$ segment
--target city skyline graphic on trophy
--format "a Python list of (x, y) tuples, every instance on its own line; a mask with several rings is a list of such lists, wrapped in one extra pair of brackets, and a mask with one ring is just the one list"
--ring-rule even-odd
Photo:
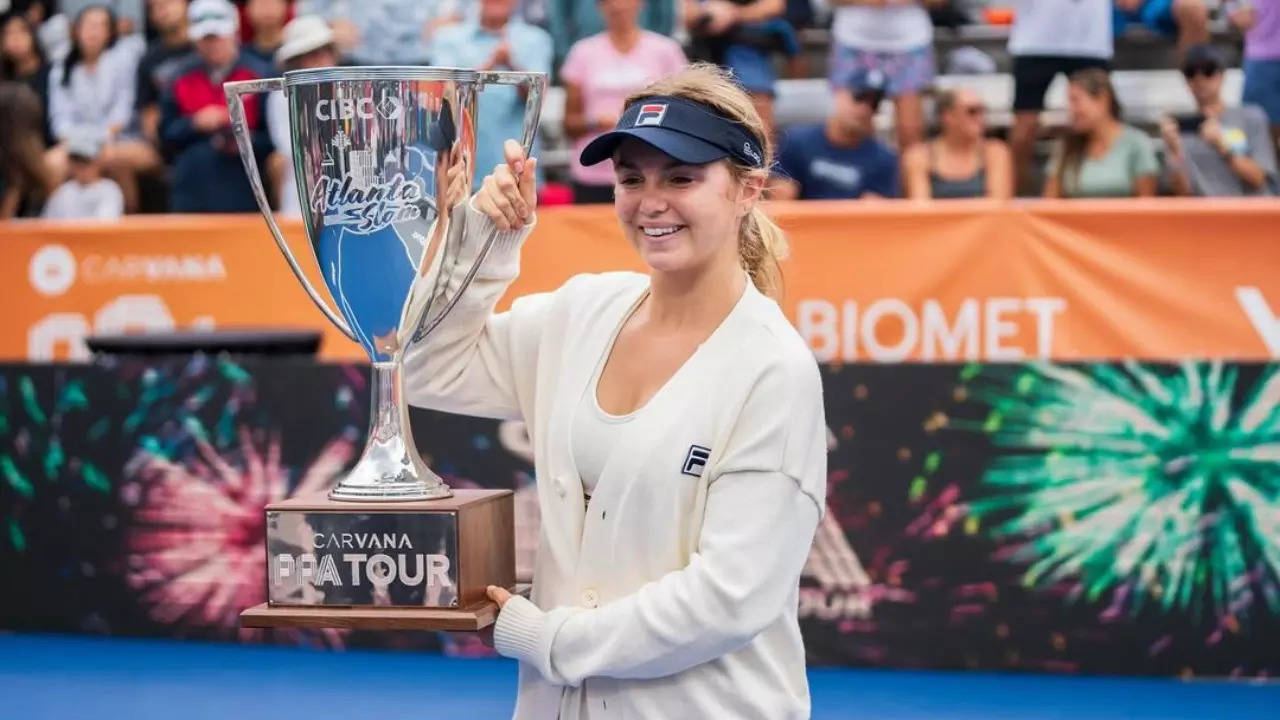
[[(339, 130), (328, 143), (331, 149), (311, 197), (313, 214), (324, 219), (316, 245), (317, 257), (333, 291), (334, 299), (361, 344), (370, 349), (386, 346), (393, 339), (402, 308), (394, 299), (400, 288), (413, 282), (425, 248), (424, 239), (436, 215), (429, 188), (434, 187), (434, 164), (430, 153), (417, 146), (404, 146), (401, 157), (389, 149), (384, 153), (372, 147), (357, 147), (348, 132)], [(381, 275), (385, 283), (345, 282), (344, 278), (362, 279)]]

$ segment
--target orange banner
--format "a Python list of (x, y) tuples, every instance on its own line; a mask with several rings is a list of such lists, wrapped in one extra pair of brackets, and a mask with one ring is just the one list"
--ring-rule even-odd
[[(982, 360), (1218, 357), (1240, 359), (1280, 358), (1280, 200), (1162, 200), (987, 203), (981, 200), (926, 204), (901, 201), (776, 204), (770, 210), (789, 234), (793, 257), (786, 263), (784, 308), (822, 361)], [(0, 360), (85, 359), (84, 337), (96, 332), (191, 327), (316, 327), (326, 331), (321, 356), (331, 359), (363, 358), (362, 351), (327, 323), (291, 274), (259, 216), (135, 216), (113, 225), (25, 222), (0, 225), (0, 279), (6, 311), (0, 322)], [(622, 239), (609, 207), (544, 208), (524, 254), (522, 274), (509, 295), (553, 289), (574, 273), (643, 266)], [(292, 245), (315, 281), (318, 277), (299, 223), (284, 223)]]

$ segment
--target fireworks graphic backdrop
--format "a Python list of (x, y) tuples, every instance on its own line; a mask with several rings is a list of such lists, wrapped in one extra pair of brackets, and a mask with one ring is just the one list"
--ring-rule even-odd
[[(198, 357), (174, 375), (148, 371), (140, 377), (139, 406), (127, 421), (138, 430), (137, 449), (124, 467), (121, 500), (133, 511), (124, 541), (125, 580), (154, 620), (188, 632), (194, 630), (251, 638), (262, 638), (262, 631), (239, 628), (239, 611), (265, 601), (264, 505), (298, 494), (325, 491), (354, 459), (359, 434), (354, 425), (343, 429), (295, 474), (282, 460), (281, 431), (254, 416), (269, 416), (269, 410), (257, 407), (255, 381), (242, 367), (228, 359), (213, 361)], [(339, 409), (351, 406), (352, 387), (344, 384), (337, 387), (331, 399)], [(327, 629), (319, 635), (330, 645), (340, 645), (343, 633)]]
[(1280, 371), (1273, 367), (1248, 386), (1239, 382), (1238, 370), (1215, 362), (1149, 367), (1132, 362), (1119, 366), (1064, 367), (1046, 364), (1012, 368), (990, 367), (972, 386), (976, 398), (991, 408), (979, 427), (1003, 451), (983, 476), (983, 487), (967, 506), (990, 536), (1005, 544), (1008, 560), (1026, 565), (1024, 583), (1039, 589), (1070, 582), (1072, 597), (1092, 601), (1110, 599), (1109, 613), (1154, 610), (1213, 616), (1232, 623), (1247, 622), (1258, 602), (1268, 614), (1280, 613)]
[[(1275, 602), (1277, 582), (1277, 368), (1273, 365), (1192, 362), (1163, 364), (858, 365), (823, 368), (826, 410), (835, 440), (829, 458), (828, 509), (867, 574), (859, 593), (802, 579), (801, 618), (811, 662), (922, 667), (992, 668), (1076, 672), (1267, 676), (1280, 672), (1273, 648), (1280, 642), (1280, 609)], [(895, 591), (891, 601), (867, 592), (877, 586)]]
[(92, 398), (93, 384), (74, 367), (0, 367), (0, 576), (6, 577), (6, 590), (0, 612), (5, 627), (53, 627), (94, 632), (104, 630), (108, 624), (101, 614), (82, 607), (78, 600), (86, 596), (106, 597), (104, 578), (111, 560), (109, 548), (118, 537), (121, 523), (114, 498), (113, 471), (116, 454), (112, 421), (98, 411)]
[(63, 494), (69, 486), (81, 485), (99, 494), (110, 493), (111, 484), (107, 474), (96, 461), (76, 455), (68, 456), (62, 440), (63, 431), (67, 429), (83, 433), (85, 445), (98, 448), (110, 429), (107, 418), (97, 417), (85, 427), (89, 414), (83, 379), (69, 379), (59, 373), (42, 395), (35, 380), (29, 373), (0, 375), (0, 447), (0, 507), (3, 511), (0, 545), (15, 553), (26, 552), (33, 529), (28, 514), (38, 495), (47, 499), (52, 494)]
[[(12, 624), (107, 633), (118, 632), (257, 638), (239, 630), (238, 610), (264, 600), (263, 504), (299, 492), (324, 489), (353, 458), (364, 417), (360, 368), (333, 366), (315, 370), (328, 376), (322, 396), (312, 396), (314, 381), (297, 384), (297, 368), (286, 365), (251, 369), (231, 360), (197, 357), (156, 361), (110, 359), (93, 366), (47, 366), (0, 373), (0, 495), (4, 534), (0, 565), (25, 593)], [(293, 642), (339, 642), (337, 633), (281, 638)], [(84, 597), (94, 597), (113, 609), (82, 606)], [(282, 433), (282, 426), (297, 424), (301, 431)]]
[[(1105, 363), (1070, 365), (847, 365), (822, 368), (830, 438), (827, 515), (802, 579), (800, 616), (810, 662), (821, 664), (1129, 673), (1268, 676), (1279, 672), (1280, 614), (1276, 601), (1277, 366), (1198, 363), (1152, 365)], [(326, 484), (350, 462), (365, 430), (367, 368), (269, 359), (228, 362), (203, 357), (99, 363), (93, 366), (0, 366), (0, 575), (12, 581), (0, 598), (0, 627), (109, 634), (189, 636), (492, 654), (473, 634), (385, 633), (242, 636), (234, 620), (238, 608), (262, 601), (262, 503)], [(527, 441), (513, 424), (418, 411), (411, 422), (425, 460), (456, 487), (532, 488)]]

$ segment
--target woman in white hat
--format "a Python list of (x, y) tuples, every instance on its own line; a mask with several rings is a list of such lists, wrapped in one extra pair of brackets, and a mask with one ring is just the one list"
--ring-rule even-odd
[[(338, 58), (333, 31), (320, 16), (304, 15), (291, 20), (283, 29), (283, 42), (275, 55), (276, 64), (285, 71), (309, 68), (331, 67), (337, 64)], [(282, 215), (301, 216), (301, 206), (293, 170), (292, 151), (287, 103), (283, 93), (276, 92), (269, 95), (266, 109), (268, 129), (275, 151), (268, 160), (269, 173), (279, 194), (277, 207)]]

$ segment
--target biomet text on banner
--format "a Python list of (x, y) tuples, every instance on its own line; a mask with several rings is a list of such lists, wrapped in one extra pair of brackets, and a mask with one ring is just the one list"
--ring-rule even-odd
[[(768, 209), (788, 233), (792, 255), (785, 261), (782, 306), (822, 363), (1057, 360), (1216, 358), (1256, 360), (1280, 358), (1280, 249), (1273, 232), (1280, 223), (1280, 203), (1260, 199), (1196, 203), (1157, 201), (994, 202), (773, 203)], [(118, 224), (11, 222), (0, 245), (0, 281), (7, 311), (0, 321), (0, 360), (87, 360), (84, 338), (95, 333), (223, 327), (315, 328), (323, 331), (322, 358), (360, 361), (363, 353), (325, 320), (293, 278), (258, 217), (246, 216), (131, 217)], [(619, 236), (611, 207), (577, 207), (540, 209), (538, 225), (523, 250), (521, 273), (499, 307), (524, 293), (552, 291), (575, 273), (643, 269), (634, 251)], [(297, 222), (281, 223), (314, 285), (324, 288)]]

